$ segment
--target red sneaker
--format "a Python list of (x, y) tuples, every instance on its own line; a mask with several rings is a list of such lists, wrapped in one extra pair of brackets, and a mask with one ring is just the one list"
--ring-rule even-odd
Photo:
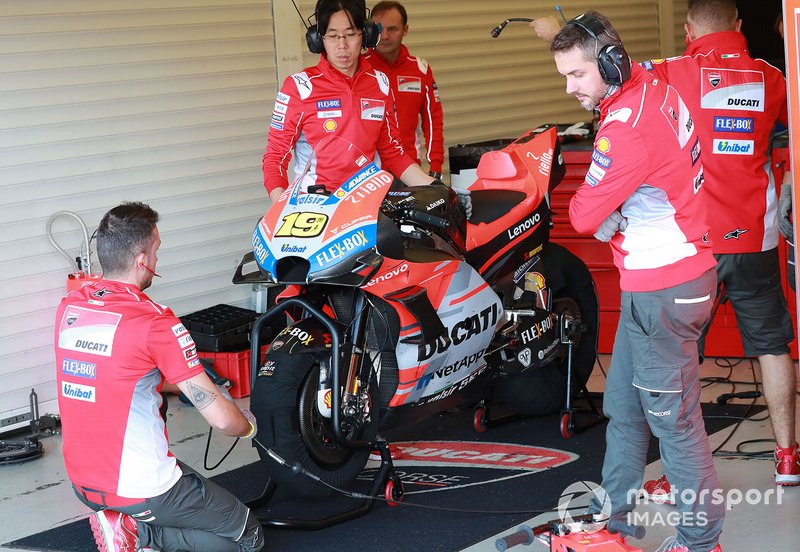
[(141, 549), (135, 520), (131, 516), (112, 510), (102, 510), (93, 513), (89, 518), (90, 524), (99, 552), (137, 552)]
[(796, 442), (793, 446), (786, 448), (776, 447), (774, 455), (775, 465), (775, 480), (776, 484), (790, 486), (800, 485), (800, 454), (798, 451), (798, 445)]
[(671, 486), (665, 474), (659, 478), (654, 480), (650, 480), (644, 483), (642, 490), (642, 496), (651, 502), (658, 504), (666, 504), (675, 505), (676, 502), (671, 490)]

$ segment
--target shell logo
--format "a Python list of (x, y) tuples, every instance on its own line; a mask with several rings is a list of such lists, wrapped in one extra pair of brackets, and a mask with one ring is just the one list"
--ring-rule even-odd
[(323, 124), (323, 128), (328, 132), (333, 132), (336, 130), (337, 126), (337, 122), (333, 119), (326, 119), (324, 123)]
[(596, 149), (601, 153), (605, 154), (609, 152), (611, 148), (610, 140), (606, 137), (600, 137), (597, 141), (596, 145)]
[(325, 406), (329, 409), (331, 408), (332, 401), (331, 394), (331, 390), (327, 390), (324, 396), (324, 402)]
[(545, 289), (546, 285), (545, 278), (541, 273), (535, 272), (530, 272), (525, 275), (525, 289), (529, 291), (536, 291), (540, 290)]

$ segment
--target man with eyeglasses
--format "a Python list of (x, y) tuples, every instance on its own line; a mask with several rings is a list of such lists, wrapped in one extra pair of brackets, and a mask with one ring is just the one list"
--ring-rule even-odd
[[(344, 143), (354, 146), (370, 160), (378, 153), (382, 167), (397, 177), (407, 186), (418, 186), (441, 182), (425, 173), (405, 151), (399, 139), (394, 96), (386, 74), (372, 67), (361, 55), (363, 49), (375, 46), (379, 37), (376, 26), (366, 19), (366, 6), (361, 0), (318, 0), (315, 11), (316, 25), (308, 29), (306, 37), (310, 50), (321, 53), (319, 64), (287, 77), (277, 95), (270, 125), (267, 148), (262, 165), (265, 187), (274, 203), (288, 187), (288, 166), (294, 147), (296, 157), (302, 160), (310, 159), (314, 150), (315, 162), (304, 176), (304, 183), (314, 182), (332, 192), (352, 174), (345, 174), (338, 161), (341, 153), (332, 148), (313, 149), (328, 136), (342, 137)], [(467, 217), (471, 215), (471, 202), (467, 191), (457, 191)], [(295, 175), (305, 168), (295, 163)]]
[[(401, 3), (393, 0), (384, 0), (374, 6), (371, 13), (372, 21), (381, 25), (380, 41), (376, 47), (365, 55), (370, 64), (387, 75), (396, 101), (400, 140), (407, 153), (414, 156), (418, 164), (423, 157), (429, 166), (429, 175), (441, 178), (444, 155), (443, 132), (443, 112), (438, 93), (438, 89), (431, 67), (425, 59), (411, 55), (402, 41), (409, 31), (407, 11)], [(418, 138), (418, 126), (422, 131), (425, 142), (424, 146)]]

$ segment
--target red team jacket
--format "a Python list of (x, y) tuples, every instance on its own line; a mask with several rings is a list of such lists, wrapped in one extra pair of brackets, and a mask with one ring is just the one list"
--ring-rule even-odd
[(390, 64), (374, 49), (364, 56), (372, 66), (387, 75), (395, 98), (401, 143), (407, 154), (415, 156), (415, 161), (419, 163), (420, 150), (417, 146), (417, 128), (421, 117), (421, 126), (425, 140), (424, 156), (428, 163), (431, 171), (441, 173), (444, 159), (443, 130), (443, 112), (436, 83), (431, 69), (426, 60), (411, 55), (405, 46), (401, 45), (399, 57), (394, 64)]
[(706, 197), (713, 249), (716, 254), (761, 252), (775, 248), (778, 243), (776, 186), (770, 163), (771, 134), (777, 121), (787, 124), (786, 83), (780, 71), (764, 61), (749, 56), (744, 35), (733, 31), (709, 34), (693, 41), (682, 57), (645, 62), (644, 67), (676, 88), (687, 103), (700, 131), (705, 177), (704, 193)]
[[(399, 138), (395, 113), (395, 103), (386, 75), (374, 69), (362, 58), (352, 79), (331, 66), (323, 53), (318, 65), (287, 77), (277, 95), (269, 132), (268, 143), (262, 166), (265, 187), (268, 192), (277, 187), (288, 188), (287, 171), (293, 148), (302, 135), (301, 145), (305, 148), (313, 148), (326, 136), (340, 136), (354, 145), (371, 160), (377, 150), (380, 156), (382, 167), (399, 177), (414, 161), (404, 153)], [(354, 171), (337, 165), (340, 151), (327, 147), (317, 159), (306, 184), (322, 183), (332, 192)], [(310, 151), (297, 151), (298, 156), (308, 159)]]
[(62, 300), (57, 311), (55, 329), (57, 383), (59, 388), (58, 402), (62, 423), (64, 460), (69, 479), (77, 485), (127, 498), (147, 498), (160, 495), (170, 489), (180, 477), (182, 472), (169, 452), (165, 426), (159, 412), (162, 399), (159, 392), (163, 375), (170, 384), (183, 381), (203, 371), (191, 336), (171, 310), (155, 303), (135, 286), (110, 280), (99, 280), (67, 294)]
[(661, 80), (655, 79), (639, 65), (633, 65), (631, 78), (616, 92), (600, 102), (601, 124), (595, 139), (591, 165), (583, 183), (570, 202), (569, 214), (572, 225), (579, 233), (594, 233), (611, 213), (618, 208), (628, 221), (627, 229), (615, 235), (610, 242), (615, 263), (620, 273), (622, 291), (654, 291), (692, 281), (716, 264), (708, 242), (705, 206), (698, 193), (702, 185), (702, 163), (700, 159), (700, 144), (689, 111), (676, 90)]

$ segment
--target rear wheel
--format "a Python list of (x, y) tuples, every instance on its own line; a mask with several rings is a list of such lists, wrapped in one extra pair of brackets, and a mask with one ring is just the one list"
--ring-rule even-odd
[[(583, 262), (561, 245), (547, 242), (541, 254), (540, 272), (544, 275), (546, 284), (551, 290), (553, 311), (571, 317), (583, 326), (583, 331), (575, 340), (572, 353), (573, 393), (585, 384), (594, 367), (596, 357), (599, 316), (598, 300), (590, 272)], [(536, 416), (554, 413), (564, 408), (566, 399), (567, 354), (546, 365), (499, 379), (496, 389), (499, 397), (523, 415)]]
[[(256, 445), (265, 469), (279, 488), (293, 495), (311, 498), (323, 498), (334, 492), (328, 485), (339, 488), (346, 488), (355, 481), (367, 462), (369, 451), (342, 447), (334, 440), (331, 419), (320, 414), (316, 403), (320, 366), (312, 355), (267, 356), (266, 362), (273, 362), (275, 367), (269, 377), (258, 377), (251, 397), (251, 408), (258, 421), (258, 440), (286, 460), (288, 466), (279, 465), (260, 447)], [(377, 399), (377, 385), (373, 382), (369, 389), (369, 397), (357, 415), (349, 417), (342, 416), (344, 435), (351, 440), (372, 440), (376, 436), (378, 424)], [(318, 482), (302, 473), (297, 474), (290, 468), (296, 464), (325, 483)]]

